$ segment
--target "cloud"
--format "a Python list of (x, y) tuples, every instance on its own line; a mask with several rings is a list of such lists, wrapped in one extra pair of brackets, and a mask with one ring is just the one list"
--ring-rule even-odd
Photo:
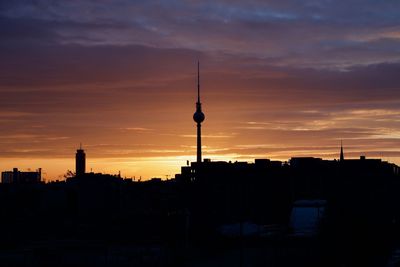
[(153, 129), (146, 128), (142, 127), (128, 127), (126, 128), (121, 128), (122, 130), (135, 131), (140, 131), (138, 132), (147, 131), (152, 131)]
[(360, 154), (398, 156), (399, 137), (400, 69), (399, 47), (400, 2), (382, 1), (294, 1), (145, 1), (109, 0), (59, 1), (40, 0), (36, 1), (0, 1), (0, 59), (0, 85), (1, 157), (23, 159), (32, 163), (32, 158), (65, 158), (72, 167), (76, 147), (82, 141), (90, 159), (109, 167), (104, 159), (123, 159), (132, 167), (131, 172), (143, 170), (134, 162), (166, 161), (165, 166), (179, 166), (195, 155), (194, 139), (196, 132), (192, 116), (195, 109), (196, 61), (201, 61), (202, 102), (206, 118), (202, 128), (206, 155), (216, 159), (250, 160), (255, 157), (270, 157), (281, 160), (296, 155), (336, 157), (339, 140), (344, 139), (348, 156)]
[(254, 56), (267, 59), (275, 65), (286, 66), (295, 64), (308, 67), (346, 68), (359, 64), (365, 65), (399, 61), (398, 50), (398, 27), (400, 20), (396, 11), (400, 8), (400, 3), (352, 0), (342, 4), (330, 1), (321, 1), (317, 4), (311, 0), (300, 2), (294, 1), (245, 1), (188, 1), (153, 1), (149, 2), (133, 1), (87, 1), (73, 2), (37, 1), (33, 2), (19, 1), (15, 3), (3, 4), (0, 14), (6, 27), (1, 27), (7, 32), (5, 41), (12, 39), (45, 43), (76, 44), (87, 46), (107, 45), (111, 46), (140, 45), (161, 48), (189, 49), (210, 53), (223, 52), (238, 55)]

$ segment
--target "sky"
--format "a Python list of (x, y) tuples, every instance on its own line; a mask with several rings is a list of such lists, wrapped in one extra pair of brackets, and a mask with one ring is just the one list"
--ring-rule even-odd
[(226, 1), (190, 0), (186, 1), (84, 0), (59, 1), (51, 0), (12, 1), (0, 0), (0, 171), (17, 167), (23, 170), (42, 168), (46, 180), (61, 179), (68, 169), (74, 171), (74, 155), (81, 142), (87, 156), (87, 170), (115, 174), (121, 171), (122, 176), (148, 179), (152, 177), (170, 178), (187, 162), (196, 160), (196, 128), (192, 117), (195, 110), (197, 61), (200, 60), (203, 111), (206, 117), (203, 127), (203, 156), (214, 160), (253, 161), (256, 157), (285, 161), (294, 156), (311, 156), (332, 159), (339, 157), (339, 147), (342, 139), (346, 158), (356, 158), (363, 155), (400, 163), (400, 0), (354, 0), (340, 1), (326, 0)]

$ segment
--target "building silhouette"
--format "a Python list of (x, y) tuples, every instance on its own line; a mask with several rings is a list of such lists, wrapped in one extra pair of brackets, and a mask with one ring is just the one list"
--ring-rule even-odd
[(23, 172), (18, 170), (18, 168), (14, 168), (12, 171), (8, 171), (2, 172), (2, 176), (1, 179), (2, 183), (9, 184), (36, 184), (41, 182), (41, 169), (40, 167), (37, 171), (33, 171)]
[(202, 153), (201, 134), (201, 123), (204, 121), (205, 117), (204, 112), (203, 114), (200, 99), (200, 82), (199, 65), (199, 61), (198, 63), (198, 77), (197, 90), (198, 96), (196, 104), (196, 111), (193, 116), (194, 121), (197, 123), (197, 161), (198, 163), (202, 161)]
[(77, 150), (75, 160), (76, 158), (76, 176), (81, 176), (85, 174), (86, 172), (86, 156), (84, 150), (83, 150), (81, 145), (80, 144), (80, 148)]

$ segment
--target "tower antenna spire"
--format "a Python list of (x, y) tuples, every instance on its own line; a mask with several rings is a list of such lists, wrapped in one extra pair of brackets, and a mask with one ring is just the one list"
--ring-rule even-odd
[(198, 96), (198, 101), (196, 102), (200, 103), (200, 75), (199, 66), (199, 62), (198, 60), (197, 69), (198, 75), (197, 80), (198, 84), (197, 82)]

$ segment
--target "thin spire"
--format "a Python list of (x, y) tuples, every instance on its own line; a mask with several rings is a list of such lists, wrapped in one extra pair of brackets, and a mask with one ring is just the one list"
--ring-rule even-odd
[(341, 143), (340, 156), (340, 161), (344, 161), (344, 156), (343, 147), (343, 143), (341, 139)]
[(82, 143), (80, 143), (80, 150), (82, 150)]
[(200, 103), (200, 80), (199, 65), (199, 60), (198, 62), (198, 82), (197, 86), (198, 92), (198, 101), (196, 102)]

